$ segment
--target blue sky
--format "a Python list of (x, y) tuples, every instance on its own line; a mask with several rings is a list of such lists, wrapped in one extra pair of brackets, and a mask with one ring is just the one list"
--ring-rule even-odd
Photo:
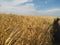
[(60, 0), (0, 0), (0, 13), (10, 13), (17, 14), (30, 15), (43, 15), (46, 16), (44, 15), (51, 16), (59, 16), (60, 14)]

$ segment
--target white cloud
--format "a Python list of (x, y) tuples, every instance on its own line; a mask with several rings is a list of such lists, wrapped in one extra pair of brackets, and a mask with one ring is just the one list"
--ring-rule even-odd
[(14, 0), (6, 2), (8, 1), (4, 0), (6, 1), (3, 0), (0, 0), (0, 5), (4, 6), (8, 6), (6, 7), (11, 6), (12, 6), (20, 4), (26, 2), (31, 2), (33, 0)]
[(26, 4), (26, 5), (18, 7), (0, 7), (0, 13), (11, 13), (24, 14), (30, 14), (30, 13), (35, 11), (34, 4)]
[(45, 15), (57, 15), (58, 14), (59, 16), (58, 12), (60, 12), (60, 8), (56, 8), (52, 9), (44, 10), (40, 10), (39, 9), (38, 14)]
[(60, 8), (54, 8), (56, 9), (51, 9), (44, 11), (47, 13), (52, 13), (58, 11), (60, 11)]
[(28, 2), (32, 2), (34, 0), (28, 0)]
[(35, 15), (55, 15), (60, 14), (57, 12), (60, 12), (60, 8), (57, 8), (45, 10), (39, 10), (39, 11), (35, 9), (34, 4), (26, 4), (26, 5), (19, 7), (0, 7), (0, 13), (13, 13), (18, 14), (22, 14)]
[(16, 5), (19, 4), (29, 1), (27, 0), (14, 0), (12, 3)]
[[(28, 4), (28, 3), (26, 5), (22, 6), (18, 6), (14, 7), (14, 5), (17, 5), (25, 2), (31, 2), (33, 0), (13, 0), (10, 2), (6, 2), (1, 0), (0, 3), (2, 6), (0, 8), (0, 13), (10, 13), (23, 14), (27, 14), (32, 15), (30, 14), (35, 15), (48, 15), (59, 14), (56, 12), (60, 12), (60, 8), (57, 8), (45, 10), (36, 10), (33, 3)], [(45, 2), (46, 4), (48, 3), (46, 2)]]
[(1, 4), (0, 9), (0, 13), (19, 13), (17, 14), (21, 13), (25, 13), (29, 12), (29, 13), (33, 11), (34, 11), (34, 4), (27, 4), (23, 6), (18, 6), (14, 7), (14, 5), (23, 4), (21, 3), (27, 2), (31, 2), (33, 0), (14, 0), (10, 1), (4, 0), (0, 0), (0, 6)]

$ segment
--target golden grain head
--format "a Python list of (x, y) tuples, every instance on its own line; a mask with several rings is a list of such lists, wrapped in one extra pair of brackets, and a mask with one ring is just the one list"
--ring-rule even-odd
[[(55, 17), (46, 17), (46, 16), (18, 16), (18, 15), (12, 15), (10, 14), (10, 15), (6, 15), (6, 14), (0, 14), (0, 45), (51, 45), (52, 43), (51, 41), (52, 41), (52, 33), (50, 33), (51, 29), (52, 29), (52, 26), (50, 26), (53, 22)], [(49, 27), (49, 29), (47, 29)], [(50, 27), (49, 26), (50, 26)]]

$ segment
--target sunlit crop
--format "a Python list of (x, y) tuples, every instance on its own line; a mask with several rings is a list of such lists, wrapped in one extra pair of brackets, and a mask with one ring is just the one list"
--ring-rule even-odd
[(16, 15), (12, 14), (14, 15), (8, 14), (0, 14), (0, 45), (51, 45), (52, 43), (52, 32), (51, 34), (52, 28), (52, 24), (54, 20), (55, 17), (47, 16), (22, 16)]

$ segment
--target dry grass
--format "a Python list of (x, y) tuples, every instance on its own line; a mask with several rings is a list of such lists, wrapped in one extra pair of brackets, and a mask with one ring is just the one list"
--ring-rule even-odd
[[(56, 17), (45, 17), (45, 16), (17, 16), (17, 15), (6, 15), (6, 14), (0, 14), (0, 45), (52, 45), (52, 33), (51, 32), (52, 30), (51, 30), (52, 26), (49, 25), (52, 25), (53, 22), (54, 21), (54, 18), (56, 18)], [(48, 27), (50, 28), (48, 29)], [(49, 26), (50, 26), (50, 27)]]

